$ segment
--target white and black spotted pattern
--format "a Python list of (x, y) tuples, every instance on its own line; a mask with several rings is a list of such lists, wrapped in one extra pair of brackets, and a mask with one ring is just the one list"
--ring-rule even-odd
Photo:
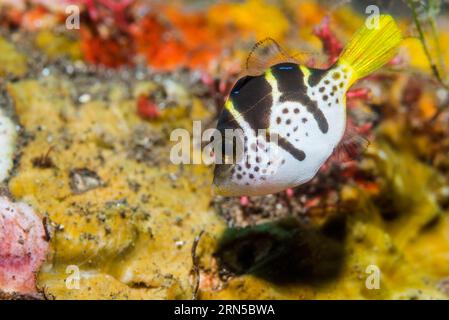
[[(214, 182), (222, 194), (233, 195), (257, 195), (277, 192), (306, 182), (313, 178), (318, 170), (333, 152), (343, 135), (346, 123), (345, 93), (349, 86), (350, 70), (343, 67), (336, 66), (325, 72), (312, 70), (289, 63), (274, 66), (265, 74), (265, 78), (271, 89), (271, 109), (264, 105), (265, 110), (270, 109), (269, 114), (259, 114), (253, 110), (250, 114), (240, 114), (242, 104), (245, 100), (233, 100), (241, 105), (238, 112), (231, 102), (227, 106), (245, 133), (245, 142), (244, 155), (236, 164), (229, 167), (216, 167)], [(268, 134), (255, 135), (254, 123), (269, 123)], [(258, 116), (267, 120), (260, 121), (254, 118)], [(246, 88), (241, 87), (240, 92)]]

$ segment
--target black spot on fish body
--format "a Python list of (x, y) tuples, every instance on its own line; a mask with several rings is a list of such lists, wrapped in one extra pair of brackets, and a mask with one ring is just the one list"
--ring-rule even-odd
[(270, 84), (266, 81), (264, 74), (259, 76), (246, 76), (238, 80), (231, 91), (230, 98), (236, 110), (240, 113), (243, 118), (254, 130), (269, 128), (269, 120), (273, 101), (271, 93), (272, 91)]
[(318, 106), (316, 101), (312, 100), (306, 95), (301, 92), (297, 91), (298, 92), (293, 92), (286, 95), (284, 97), (285, 100), (280, 102), (291, 101), (295, 101), (301, 104), (306, 107), (307, 111), (312, 114), (318, 125), (322, 133), (327, 133), (329, 129), (329, 125), (326, 118), (324, 114)]
[(335, 80), (338, 80), (340, 77), (341, 76), (339, 72), (335, 72), (332, 74), (332, 78)]

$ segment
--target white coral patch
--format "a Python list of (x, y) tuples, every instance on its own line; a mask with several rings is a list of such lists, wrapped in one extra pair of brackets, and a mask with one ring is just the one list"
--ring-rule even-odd
[(15, 148), (17, 134), (14, 123), (7, 117), (3, 113), (0, 109), (0, 183), (4, 181), (8, 177), (13, 166), (13, 160)]

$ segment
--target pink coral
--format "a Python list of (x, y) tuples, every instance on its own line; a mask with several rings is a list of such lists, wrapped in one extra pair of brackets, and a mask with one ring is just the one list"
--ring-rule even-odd
[(14, 293), (30, 295), (37, 295), (36, 282), (36, 273), (46, 258), (48, 250), (48, 245), (46, 233), (42, 220), (31, 207), (24, 203), (15, 203), (4, 197), (0, 197), (0, 290), (9, 293)]
[(320, 25), (314, 29), (314, 34), (322, 41), (324, 53), (328, 55), (329, 66), (336, 62), (343, 48), (341, 43), (330, 29), (330, 18), (326, 16)]

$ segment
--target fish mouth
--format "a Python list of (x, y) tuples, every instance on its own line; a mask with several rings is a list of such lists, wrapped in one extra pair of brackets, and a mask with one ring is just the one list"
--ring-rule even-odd
[(214, 191), (216, 194), (224, 196), (229, 195), (231, 182), (231, 172), (233, 165), (229, 164), (219, 164), (221, 165), (216, 165), (214, 170), (213, 187)]
[(224, 196), (228, 196), (229, 194), (226, 189), (221, 186), (214, 183), (213, 188), (213, 192), (215, 195)]
[(224, 196), (232, 196), (232, 189), (230, 185), (228, 184), (223, 184), (217, 183), (214, 181), (212, 188), (215, 195)]
[(241, 194), (230, 184), (220, 185), (214, 184), (213, 187), (213, 191), (215, 195), (223, 196), (224, 197), (228, 197), (241, 196)]
[(217, 195), (227, 197), (235, 197), (248, 195), (249, 196), (253, 195), (257, 195), (257, 189), (252, 190), (246, 186), (239, 185), (232, 181), (231, 177), (232, 177), (231, 171), (234, 165), (216, 165), (214, 172), (213, 186), (212, 187), (214, 194)]

